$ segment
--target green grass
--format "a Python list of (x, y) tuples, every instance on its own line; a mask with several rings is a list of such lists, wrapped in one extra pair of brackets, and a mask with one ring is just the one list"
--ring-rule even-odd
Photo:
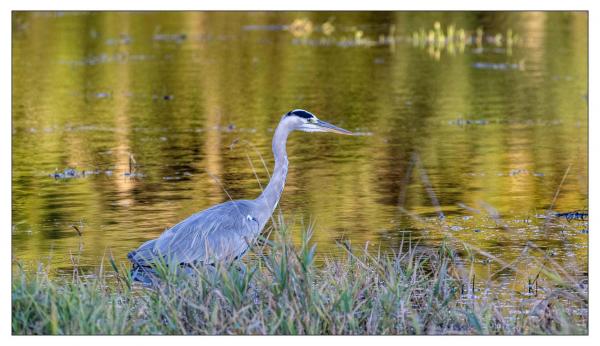
[(111, 260), (93, 275), (84, 275), (77, 269), (68, 280), (51, 276), (48, 269), (41, 266), (34, 274), (16, 263), (12, 283), (12, 334), (344, 334), (588, 334), (587, 313), (575, 313), (588, 308), (587, 291), (550, 266), (541, 272), (545, 288), (543, 297), (530, 296), (513, 300), (508, 306), (492, 286), (472, 290), (469, 274), (457, 252), (446, 243), (435, 250), (425, 250), (416, 246), (404, 246), (404, 251), (391, 255), (354, 250), (347, 244), (341, 244), (342, 256), (331, 257), (315, 264), (315, 247), (310, 245), (310, 228), (299, 245), (294, 245), (284, 227), (280, 227), (272, 244), (254, 249), (256, 254), (247, 260), (243, 270), (239, 265), (221, 266), (215, 269), (196, 268), (196, 276), (183, 276), (166, 268), (161, 268), (162, 284), (154, 289), (145, 289), (131, 282), (126, 264), (119, 266)]

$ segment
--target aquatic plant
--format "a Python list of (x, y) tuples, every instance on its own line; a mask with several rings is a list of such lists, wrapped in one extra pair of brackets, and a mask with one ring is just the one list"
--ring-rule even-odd
[(308, 37), (312, 33), (314, 29), (312, 21), (306, 18), (297, 18), (289, 25), (288, 29), (291, 34), (296, 37)]
[(411, 38), (412, 44), (417, 47), (426, 48), (431, 56), (437, 60), (440, 59), (442, 52), (446, 52), (450, 55), (454, 55), (457, 53), (464, 53), (465, 49), (469, 47), (473, 47), (475, 53), (479, 53), (484, 50), (484, 46), (489, 45), (494, 46), (495, 51), (504, 53), (508, 56), (512, 56), (512, 47), (521, 42), (521, 38), (509, 28), (505, 34), (499, 32), (495, 33), (486, 33), (483, 27), (478, 27), (474, 31), (470, 31), (464, 28), (457, 28), (452, 24), (448, 25), (444, 31), (441, 23), (436, 21), (430, 29), (421, 28), (417, 31), (413, 31)]
[(451, 239), (435, 249), (421, 247), (408, 241), (395, 253), (387, 254), (354, 248), (347, 242), (339, 242), (340, 256), (327, 258), (321, 263), (315, 263), (316, 245), (311, 242), (312, 226), (305, 231), (299, 244), (292, 243), (288, 226), (279, 220), (274, 228), (275, 240), (263, 240), (244, 264), (193, 268), (194, 275), (185, 275), (166, 267), (156, 268), (161, 281), (153, 289), (143, 288), (133, 283), (126, 265), (119, 265), (109, 256), (110, 270), (102, 263), (93, 276), (76, 267), (69, 279), (52, 277), (50, 268), (41, 265), (35, 270), (28, 269), (23, 263), (16, 262), (12, 283), (12, 334), (583, 334), (587, 334), (587, 287), (571, 278), (550, 260), (528, 284), (529, 291), (516, 294), (507, 306), (493, 287), (478, 281), (465, 267), (474, 249), (467, 248), (467, 255), (461, 257)]
[(328, 36), (332, 35), (335, 31), (335, 27), (333, 24), (333, 19), (329, 19), (329, 20), (321, 25), (321, 31), (322, 31), (324, 35)]

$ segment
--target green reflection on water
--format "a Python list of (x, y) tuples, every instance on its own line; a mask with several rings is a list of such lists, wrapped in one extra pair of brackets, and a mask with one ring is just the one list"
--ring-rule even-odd
[[(299, 133), (291, 136), (287, 147), (291, 166), (280, 210), (299, 228), (313, 219), (318, 227), (314, 237), (322, 253), (335, 252), (337, 239), (393, 249), (408, 237), (432, 246), (448, 235), (511, 261), (517, 258), (527, 241), (555, 252), (561, 263), (577, 272), (587, 272), (587, 222), (556, 221), (549, 227), (537, 217), (550, 208), (561, 212), (587, 208), (587, 86), (587, 15), (583, 13), (358, 12), (352, 13), (273, 12), (65, 13), (18, 13), (13, 13), (13, 176), (12, 180), (13, 258), (29, 260), (50, 258), (57, 267), (69, 268), (69, 252), (81, 253), (82, 264), (95, 265), (108, 249), (121, 261), (129, 250), (191, 214), (228, 199), (223, 186), (232, 198), (252, 198), (261, 192), (253, 169), (264, 187), (268, 178), (260, 156), (270, 170), (273, 162), (270, 151), (272, 131), (282, 114), (293, 108), (306, 108), (331, 123), (365, 134), (359, 138)], [(101, 173), (77, 179), (55, 180), (48, 175), (69, 167)], [(440, 230), (423, 171), (440, 205), (448, 232)], [(142, 178), (125, 178), (132, 153)], [(505, 229), (489, 216), (493, 207), (508, 225)], [(73, 231), (72, 225), (84, 225), (82, 239)], [(569, 166), (569, 172), (552, 207), (555, 194)], [(418, 153), (422, 169), (413, 166), (414, 153)], [(428, 41), (429, 31), (435, 31), (433, 41)], [(490, 269), (481, 264), (479, 273)]]

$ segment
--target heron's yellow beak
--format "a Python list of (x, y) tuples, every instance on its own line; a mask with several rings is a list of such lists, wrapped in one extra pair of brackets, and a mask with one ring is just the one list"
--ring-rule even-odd
[(323, 121), (321, 120), (316, 120), (318, 121), (314, 124), (317, 126), (323, 131), (326, 132), (330, 132), (342, 134), (347, 135), (354, 135), (352, 132)]

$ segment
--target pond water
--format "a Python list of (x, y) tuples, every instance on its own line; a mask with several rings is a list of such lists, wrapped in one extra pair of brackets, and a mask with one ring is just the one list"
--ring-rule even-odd
[[(587, 276), (588, 221), (543, 217), (553, 213), (588, 210), (588, 126), (587, 13), (498, 13), (308, 12), (30, 13), (14, 12), (12, 26), (12, 255), (15, 260), (50, 262), (57, 269), (69, 271), (71, 254), (78, 255), (82, 266), (96, 266), (107, 253), (124, 262), (127, 252), (193, 213), (225, 200), (256, 197), (269, 179), (265, 167), (272, 170), (271, 135), (281, 116), (291, 109), (305, 108), (325, 120), (362, 135), (353, 137), (324, 134), (293, 133), (288, 141), (289, 175), (279, 209), (296, 230), (314, 221), (319, 254), (335, 253), (340, 240), (349, 239), (354, 245), (394, 251), (406, 239), (434, 248), (444, 239), (465, 243), (509, 262), (520, 262), (528, 276), (539, 271), (539, 262), (524, 259), (548, 254), (573, 274)], [(477, 251), (475, 270), (484, 277), (492, 265)], [(528, 243), (540, 249), (523, 252)], [(510, 279), (513, 272), (500, 273)]]

